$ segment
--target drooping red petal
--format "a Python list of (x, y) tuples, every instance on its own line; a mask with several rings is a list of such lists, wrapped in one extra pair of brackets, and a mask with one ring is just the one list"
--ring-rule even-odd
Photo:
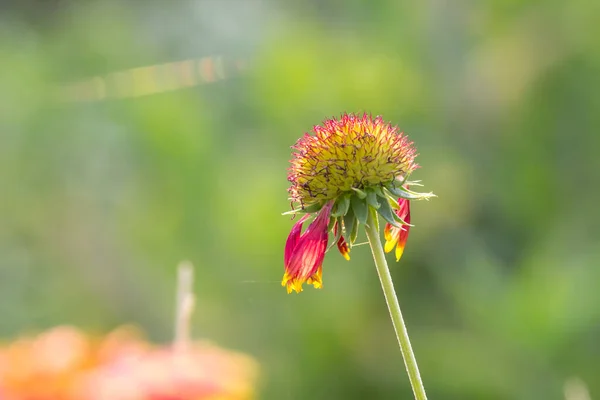
[(406, 222), (411, 222), (406, 220), (407, 216), (409, 219), (410, 211), (410, 205), (409, 200), (403, 198), (399, 198), (398, 201), (399, 209), (397, 210), (397, 214), (400, 218)]
[[(391, 251), (395, 248), (396, 261), (399, 261), (403, 253), (409, 233), (410, 225), (404, 225), (400, 228), (393, 226), (389, 223), (385, 225), (384, 233), (384, 237), (386, 241), (384, 247), (386, 253)], [(408, 199), (399, 198), (398, 201), (399, 209), (395, 212), (402, 220), (408, 224), (410, 224), (410, 203)]]
[(293, 227), (286, 241), (284, 253), (284, 265), (289, 265), (289, 260), (296, 246), (301, 233), (303, 222), (310, 216), (307, 214), (300, 219)]
[(288, 294), (292, 291), (298, 292), (302, 291), (302, 284), (308, 280), (316, 287), (321, 287), (322, 283), (321, 278), (320, 271), (327, 247), (329, 233), (328, 228), (330, 214), (333, 206), (333, 202), (329, 202), (322, 208), (317, 217), (309, 226), (305, 232), (298, 237), (293, 228), (294, 237), (290, 240), (296, 243), (286, 256), (284, 254), (285, 268), (285, 273), (282, 282), (282, 286), (287, 286)]
[[(398, 242), (396, 248), (395, 254), (396, 258), (396, 261), (399, 261), (403, 253), (407, 240), (409, 232), (410, 226), (405, 224), (398, 232)], [(401, 200), (405, 200), (405, 205), (402, 205), (399, 211), (403, 211), (403, 216), (399, 216), (407, 223), (410, 224), (411, 217), (410, 216), (410, 205), (409, 200), (403, 199)]]
[(348, 243), (345, 240), (343, 236), (340, 236), (339, 241), (338, 239), (337, 246), (339, 251), (346, 260), (350, 260), (350, 256), (349, 253), (350, 251)]
[(385, 241), (384, 250), (388, 254), (396, 246), (398, 239), (398, 230), (400, 229), (388, 223), (387, 222), (384, 231), (384, 237)]
[[(349, 255), (350, 249), (348, 244), (342, 234), (340, 236), (337, 242), (337, 246), (339, 251), (344, 258), (349, 261), (350, 260), (350, 256)], [(338, 229), (341, 229), (337, 221), (334, 226), (334, 236), (337, 237), (338, 233)]]

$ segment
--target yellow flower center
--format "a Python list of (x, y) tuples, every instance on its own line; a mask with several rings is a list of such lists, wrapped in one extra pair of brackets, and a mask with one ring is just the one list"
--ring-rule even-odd
[(315, 136), (311, 136), (307, 134), (296, 143), (288, 179), (292, 184), (289, 190), (292, 201), (299, 203), (303, 206), (334, 199), (353, 188), (360, 189), (388, 184), (396, 178), (410, 173), (417, 167), (414, 161), (415, 151), (407, 137), (380, 117), (373, 118), (368, 115), (359, 116), (352, 114), (345, 114), (339, 119), (326, 120), (323, 126), (314, 127)]

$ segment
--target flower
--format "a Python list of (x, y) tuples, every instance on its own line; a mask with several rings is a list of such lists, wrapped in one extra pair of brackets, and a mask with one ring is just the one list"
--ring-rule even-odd
[[(305, 214), (292, 228), (285, 245), (284, 261), (285, 269), (282, 285), (286, 286), (288, 293), (302, 291), (302, 285), (305, 281), (317, 288), (322, 288), (322, 265), (325, 254), (328, 249), (329, 233), (333, 231), (334, 243), (344, 258), (350, 259), (349, 253), (357, 237), (360, 224), (366, 225), (369, 212), (381, 215), (388, 223), (387, 231), (391, 241), (396, 234), (399, 248), (404, 249), (409, 220), (401, 209), (404, 203), (395, 200), (399, 197), (404, 200), (418, 200), (433, 197), (432, 193), (417, 193), (409, 190), (407, 185), (419, 182), (408, 182), (408, 177), (418, 166), (415, 162), (416, 150), (405, 134), (378, 116), (374, 118), (367, 114), (344, 114), (338, 119), (327, 119), (322, 125), (313, 127), (314, 135), (305, 134), (295, 144), (288, 175), (290, 200), (292, 204), (292, 210), (284, 214)], [(303, 234), (302, 225), (310, 218), (315, 218)]]
[(96, 362), (94, 358), (90, 339), (74, 328), (68, 327), (57, 327), (32, 338), (20, 338), (9, 345), (0, 348), (0, 398), (8, 400), (34, 399), (38, 400), (56, 400), (70, 399), (74, 383), (78, 376)]
[(219, 348), (209, 343), (197, 342), (184, 351), (172, 348), (157, 348), (138, 354), (121, 354), (111, 362), (100, 366), (82, 377), (77, 388), (80, 398), (91, 400), (200, 400), (204, 399), (245, 400), (254, 398), (255, 365), (253, 360), (244, 355), (230, 352)]
[(254, 399), (257, 367), (255, 361), (248, 356), (222, 349), (212, 344), (201, 341), (192, 342), (188, 348), (182, 349), (169, 346), (157, 347), (143, 340), (135, 330), (121, 328), (102, 338), (92, 337), (73, 327), (60, 326), (34, 337), (22, 338), (0, 348), (0, 399), (7, 400), (198, 400), (206, 399), (245, 400)]
[(405, 245), (407, 240), (410, 227), (410, 204), (408, 199), (399, 198), (398, 203), (399, 209), (395, 211), (399, 218), (407, 223), (399, 228), (388, 223), (386, 225), (384, 231), (384, 237), (386, 241), (384, 248), (386, 254), (390, 252), (396, 247), (395, 255), (396, 257), (396, 261), (399, 261), (403, 253)]

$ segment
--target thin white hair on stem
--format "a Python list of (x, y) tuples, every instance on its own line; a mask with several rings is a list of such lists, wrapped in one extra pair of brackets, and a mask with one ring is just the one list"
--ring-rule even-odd
[(565, 381), (563, 388), (564, 395), (566, 400), (592, 400), (588, 390), (587, 386), (583, 380), (577, 377), (571, 377)]
[(186, 261), (182, 261), (178, 266), (177, 288), (175, 318), (174, 347), (179, 350), (184, 350), (188, 347), (190, 340), (190, 325), (195, 303), (195, 297), (193, 291), (194, 270), (192, 262)]

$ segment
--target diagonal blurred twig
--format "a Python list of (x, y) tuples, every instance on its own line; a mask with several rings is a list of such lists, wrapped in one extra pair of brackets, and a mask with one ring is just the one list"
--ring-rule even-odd
[(66, 84), (58, 88), (57, 95), (60, 100), (68, 102), (95, 101), (114, 98), (131, 98), (154, 94), (211, 83), (229, 78), (233, 74), (243, 71), (247, 66), (244, 60), (227, 60), (220, 56), (210, 56), (202, 58), (141, 67), (110, 73), (106, 75), (93, 77), (83, 80)]
[(175, 331), (174, 345), (177, 350), (185, 350), (190, 342), (190, 324), (195, 302), (195, 297), (193, 291), (193, 265), (188, 261), (182, 261), (178, 267), (177, 290), (176, 304)]

